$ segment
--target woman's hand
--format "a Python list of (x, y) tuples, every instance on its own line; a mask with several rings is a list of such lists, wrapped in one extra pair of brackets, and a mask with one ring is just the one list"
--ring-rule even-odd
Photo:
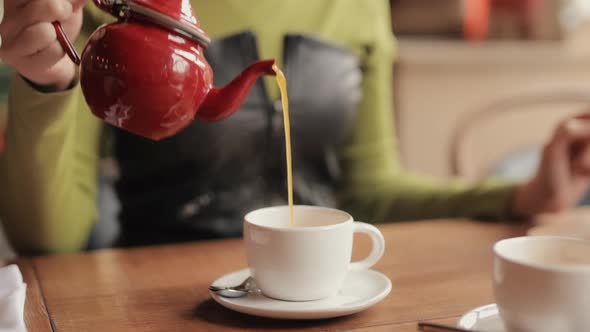
[(534, 177), (528, 182), (523, 184), (516, 188), (511, 205), (511, 212), (516, 215), (525, 216), (532, 216), (540, 213), (551, 212), (558, 212), (575, 206), (590, 185), (590, 112), (563, 121), (558, 127), (544, 149), (540, 165)]
[(76, 67), (66, 55), (59, 43), (52, 22), (60, 21), (68, 37), (74, 40), (79, 35), (82, 23), (82, 11), (86, 0), (4, 0), (4, 17), (0, 26), (0, 36), (1, 40), (0, 53), (0, 59), (5, 63), (11, 66), (24, 77), (34, 84), (58, 91), (67, 89), (75, 77)]

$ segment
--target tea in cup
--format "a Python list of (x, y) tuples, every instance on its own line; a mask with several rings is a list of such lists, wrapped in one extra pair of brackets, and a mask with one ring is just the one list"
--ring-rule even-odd
[[(353, 271), (367, 270), (381, 258), (384, 252), (385, 242), (382, 233), (374, 226), (363, 222), (355, 222), (351, 215), (343, 211), (321, 207), (295, 205), (293, 211), (293, 225), (289, 221), (289, 206), (281, 206), (259, 209), (245, 215), (244, 230), (244, 239), (249, 268), (258, 286), (264, 295), (276, 299), (290, 301), (310, 301), (335, 296), (342, 286), (348, 272)], [(356, 232), (368, 234), (372, 240), (372, 250), (366, 259), (356, 262), (351, 262), (353, 243), (353, 236)]]
[(534, 236), (513, 238), (500, 241), (494, 245), (494, 272), (493, 279), (495, 299), (502, 319), (507, 331), (518, 332), (590, 331), (590, 315), (587, 311), (590, 307), (590, 242), (584, 240), (555, 236)]

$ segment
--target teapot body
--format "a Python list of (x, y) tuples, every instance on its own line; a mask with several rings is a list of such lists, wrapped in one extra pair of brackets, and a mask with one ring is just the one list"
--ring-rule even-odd
[(133, 20), (127, 20), (101, 26), (91, 36), (82, 54), (82, 64), (80, 72), (81, 87), (85, 98), (93, 114), (110, 124), (153, 140), (158, 140), (173, 135), (187, 126), (193, 121), (195, 114), (212, 88), (213, 72), (204, 57), (202, 48), (198, 44), (175, 33), (155, 25)]

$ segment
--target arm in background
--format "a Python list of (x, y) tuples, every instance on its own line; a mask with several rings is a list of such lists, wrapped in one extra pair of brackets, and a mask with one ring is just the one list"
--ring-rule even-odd
[[(43, 93), (36, 90), (19, 75), (14, 75), (10, 89), (8, 104), (9, 117), (5, 135), (5, 151), (0, 157), (0, 217), (9, 240), (19, 253), (57, 253), (77, 251), (85, 247), (93, 223), (97, 215), (96, 205), (98, 173), (100, 122), (93, 117), (87, 107), (78, 84), (66, 91), (54, 93)], [(78, 39), (78, 49), (86, 39), (95, 22), (85, 19), (83, 33)]]
[(512, 184), (490, 180), (477, 185), (468, 185), (459, 181), (444, 182), (436, 179), (418, 175), (404, 170), (400, 164), (396, 151), (394, 130), (392, 94), (392, 65), (394, 58), (395, 43), (391, 31), (391, 23), (387, 1), (375, 1), (380, 4), (371, 9), (375, 12), (365, 15), (365, 26), (372, 27), (369, 49), (370, 53), (364, 59), (363, 96), (356, 125), (351, 140), (341, 149), (341, 158), (345, 173), (340, 196), (341, 205), (361, 220), (380, 222), (404, 220), (459, 217), (499, 219), (508, 217), (510, 199), (514, 188)]

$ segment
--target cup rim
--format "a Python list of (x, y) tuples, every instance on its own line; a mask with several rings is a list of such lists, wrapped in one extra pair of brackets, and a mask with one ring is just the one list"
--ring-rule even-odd
[(287, 208), (288, 210), (289, 205), (279, 205), (277, 206), (273, 206), (261, 208), (248, 212), (244, 217), (244, 222), (257, 227), (277, 232), (308, 232), (325, 231), (340, 227), (347, 224), (354, 222), (354, 218), (348, 212), (334, 208), (309, 205), (293, 205), (294, 210), (298, 208), (333, 211), (347, 216), (347, 220), (343, 222), (328, 225), (297, 227), (278, 227), (266, 225), (261, 225), (250, 220), (249, 219), (250, 216), (255, 213), (267, 210), (275, 210)]
[(504, 239), (496, 242), (493, 247), (494, 255), (510, 263), (517, 265), (545, 271), (553, 272), (568, 273), (578, 272), (590, 273), (590, 264), (568, 265), (557, 264), (553, 263), (543, 264), (535, 262), (525, 261), (506, 256), (505, 254), (501, 253), (499, 247), (508, 242), (514, 242), (537, 241), (550, 239), (553, 240), (563, 240), (576, 242), (580, 242), (590, 247), (590, 241), (574, 237), (551, 235), (538, 235), (534, 236), (522, 236)]

